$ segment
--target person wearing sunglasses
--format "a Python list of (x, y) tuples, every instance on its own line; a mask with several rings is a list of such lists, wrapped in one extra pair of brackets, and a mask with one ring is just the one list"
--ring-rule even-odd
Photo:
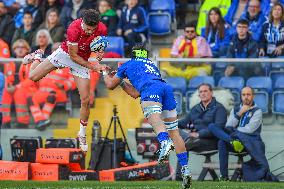
[[(179, 36), (174, 42), (171, 51), (171, 57), (176, 58), (199, 58), (212, 57), (212, 52), (210, 47), (205, 38), (197, 35), (196, 30), (196, 23), (197, 22), (193, 21), (185, 25), (183, 35)], [(211, 70), (211, 66), (206, 64), (202, 64), (198, 63), (199, 64), (192, 65), (181, 63), (171, 63), (170, 66), (165, 67), (161, 66), (161, 70), (171, 77), (183, 77), (187, 79), (191, 79), (192, 77), (200, 75), (205, 75), (210, 74)]]

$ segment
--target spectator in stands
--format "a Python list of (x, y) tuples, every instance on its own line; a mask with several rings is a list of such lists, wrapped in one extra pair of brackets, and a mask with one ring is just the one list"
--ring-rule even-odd
[[(257, 42), (253, 39), (251, 34), (248, 32), (249, 28), (249, 23), (248, 21), (244, 19), (240, 19), (238, 22), (237, 27), (237, 34), (234, 35), (229, 47), (227, 55), (227, 58), (257, 58), (259, 53), (258, 46)], [(241, 76), (245, 78), (243, 79), (246, 79), (252, 76), (260, 75), (264, 74), (260, 64), (256, 63), (253, 64), (248, 62), (249, 63), (245, 63), (233, 64), (227, 66), (225, 72), (225, 76)]]
[(45, 29), (39, 29), (41, 30), (37, 31), (36, 38), (35, 37), (36, 42), (35, 43), (36, 45), (32, 47), (31, 53), (37, 50), (38, 49), (40, 49), (44, 51), (43, 58), (45, 58), (51, 54), (52, 50), (52, 46), (53, 42), (50, 35), (49, 31)]
[(35, 40), (35, 36), (36, 32), (35, 31), (33, 27), (32, 29), (33, 18), (31, 13), (30, 12), (26, 12), (24, 13), (23, 22), (23, 26), (22, 26), (19, 28), (17, 28), (13, 36), (12, 41), (12, 45), (16, 40), (21, 39), (23, 39), (27, 41), (31, 47), (33, 43), (34, 45)]
[(14, 33), (15, 28), (13, 19), (11, 15), (9, 14), (8, 13), (7, 8), (5, 6), (3, 1), (1, 0), (0, 1), (0, 38), (6, 42), (6, 43), (10, 44)]
[(63, 5), (60, 1), (61, 0), (41, 0), (39, 3), (39, 15), (40, 13), (43, 18), (46, 18), (46, 14), (49, 9), (56, 9), (59, 15), (61, 11), (61, 9)]
[(117, 26), (118, 22), (118, 18), (116, 13), (112, 7), (110, 0), (100, 0), (98, 3), (98, 9), (100, 13), (101, 17), (101, 21), (107, 26), (108, 32), (108, 36), (115, 36), (116, 34)]
[(35, 30), (43, 21), (44, 20), (42, 16), (38, 11), (38, 4), (37, 0), (26, 0), (26, 6), (21, 8), (17, 13), (14, 18), (15, 22), (15, 26), (16, 28), (20, 28), (23, 24), (23, 17), (25, 12), (30, 12), (32, 14), (33, 18), (33, 22), (32, 26)]
[(26, 4), (26, 0), (5, 0), (4, 3), (7, 8), (8, 8), (8, 12), (12, 15), (14, 16), (18, 11), (20, 8), (25, 6)]
[(213, 7), (219, 7), (221, 11), (222, 15), (225, 15), (227, 12), (231, 4), (231, 1), (229, 0), (219, 0), (215, 1), (211, 0), (204, 0), (204, 1), (199, 11), (198, 21), (197, 28), (196, 30), (198, 34), (201, 34), (201, 29), (205, 27), (206, 26), (206, 22), (208, 15), (209, 10)]
[(60, 23), (59, 13), (58, 13), (57, 9), (52, 8), (47, 11), (46, 16), (45, 22), (44, 22), (39, 26), (38, 30), (43, 29), (47, 29), (49, 32), (53, 42), (62, 42), (64, 39), (65, 30), (64, 26)]
[(235, 26), (237, 22), (240, 18), (242, 15), (246, 13), (246, 10), (247, 4), (249, 0), (233, 0), (231, 5), (226, 15), (225, 17), (224, 15), (224, 19), (229, 25), (234, 26)]
[[(50, 118), (51, 115), (56, 103), (66, 103), (68, 98), (66, 93), (70, 90), (74, 90), (76, 87), (74, 79), (70, 73), (70, 68), (64, 68), (62, 69), (57, 69), (51, 72), (45, 77), (38, 82), (38, 89), (32, 96), (28, 98), (28, 102), (30, 109), (32, 115), (36, 124), (36, 129), (42, 130), (51, 123)], [(42, 108), (39, 106), (43, 104)]]
[(126, 1), (127, 5), (123, 7), (121, 17), (118, 24), (117, 35), (122, 36), (123, 36), (128, 43), (129, 43), (129, 49), (133, 49), (131, 48), (137, 43), (143, 43), (146, 41), (146, 37), (148, 28), (148, 24), (145, 9), (138, 5), (138, 0), (128, 0)]
[[(5, 84), (2, 97), (2, 106), (0, 106), (0, 113), (1, 111), (3, 116), (2, 121), (2, 128), (6, 128), (7, 125), (8, 129), (10, 125), (4, 124), (6, 114), (4, 113), (6, 112), (8, 107), (5, 104), (5, 91), (7, 91), (7, 88), (14, 83), (15, 79), (15, 71), (16, 67), (14, 62), (5, 62), (4, 64), (0, 63), (1, 67), (1, 71), (3, 70), (5, 80)], [(9, 46), (5, 41), (0, 38), (0, 58), (10, 58), (10, 51)]]
[(254, 91), (251, 87), (246, 87), (242, 89), (241, 95), (242, 103), (238, 106), (233, 109), (232, 110), (226, 124), (225, 128), (221, 128), (214, 125), (210, 125), (209, 129), (219, 140), (218, 144), (221, 179), (224, 180), (228, 180), (228, 152), (231, 151), (240, 153), (245, 149), (251, 157), (250, 161), (243, 163), (242, 167), (243, 171), (243, 177), (245, 181), (261, 181), (266, 180), (269, 172), (269, 166), (267, 160), (265, 156), (265, 146), (260, 136), (262, 123), (262, 111), (254, 102)]
[[(248, 20), (249, 24), (249, 31), (251, 34), (253, 39), (258, 42), (260, 41), (262, 31), (261, 29), (263, 24), (266, 20), (264, 13), (261, 11), (260, 6), (260, 0), (249, 0), (247, 12), (241, 16), (241, 19), (245, 19)], [(236, 33), (236, 30), (234, 26), (233, 29), (233, 33)]]
[(283, 7), (280, 3), (276, 3), (273, 7), (270, 13), (269, 20), (269, 21), (264, 24), (262, 28), (262, 35), (260, 45), (260, 50), (259, 55), (262, 56), (268, 55), (266, 56), (272, 57), (283, 56), (284, 54), (284, 50), (283, 52), (284, 46), (284, 19), (283, 21), (284, 15), (284, 11)]
[(229, 29), (224, 20), (221, 14), (220, 8), (214, 7), (212, 8), (211, 8), (208, 14), (207, 22), (206, 27), (202, 29), (201, 34), (207, 41), (209, 44), (214, 57), (226, 56), (227, 50), (227, 48), (230, 42), (231, 38), (230, 34), (229, 33)]
[(86, 1), (82, 0), (71, 0), (64, 4), (64, 5), (61, 12), (60, 17), (61, 22), (64, 26), (66, 30), (67, 29), (70, 23), (81, 16), (80, 15), (81, 10), (85, 9), (90, 8), (92, 7), (90, 3)]
[[(171, 52), (171, 56), (175, 58), (195, 58), (212, 57), (212, 53), (210, 47), (205, 38), (197, 35), (196, 30), (196, 22), (193, 21), (185, 25), (184, 34), (178, 37), (175, 41), (172, 47)], [(211, 66), (207, 64), (203, 64), (191, 65), (173, 63), (169, 66), (160, 68), (162, 71), (166, 72), (167, 75), (173, 77), (177, 76), (178, 77), (184, 77), (188, 79), (198, 75), (205, 75), (210, 74), (211, 70)]]
[[(30, 121), (30, 118), (27, 103), (25, 96), (30, 92), (32, 93), (35, 87), (35, 83), (31, 81), (25, 80), (28, 76), (28, 70), (25, 66), (21, 65), (19, 72), (19, 77), (20, 83), (15, 83), (15, 70), (16, 72), (15, 64), (9, 64), (6, 68), (6, 81), (5, 88), (3, 94), (2, 110), (3, 114), (3, 128), (11, 128), (11, 107), (13, 103), (15, 104), (17, 123), (18, 121), (17, 128), (27, 128)], [(18, 39), (20, 40), (15, 41), (12, 47), (16, 58), (22, 58), (29, 53), (30, 47), (28, 43), (22, 39)]]
[[(184, 119), (179, 120), (178, 125), (182, 137), (185, 142), (187, 151), (193, 151), (197, 152), (213, 150), (217, 150), (217, 138), (209, 131), (208, 126), (212, 125), (221, 129), (225, 126), (227, 119), (227, 115), (225, 107), (220, 103), (216, 101), (215, 97), (213, 97), (213, 92), (211, 84), (202, 83), (198, 88), (198, 92), (201, 102), (194, 106)], [(177, 170), (177, 177), (180, 178), (180, 168), (178, 165)]]

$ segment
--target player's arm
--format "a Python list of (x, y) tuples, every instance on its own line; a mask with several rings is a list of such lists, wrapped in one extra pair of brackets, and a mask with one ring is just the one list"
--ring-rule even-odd
[[(103, 64), (99, 64), (99, 63), (94, 65), (89, 63), (89, 62), (85, 60), (77, 54), (78, 52), (78, 45), (70, 44), (68, 44), (68, 50), (71, 60), (75, 61), (74, 62), (87, 68), (94, 71), (100, 72), (100, 71), (109, 69), (109, 67)], [(100, 57), (97, 57), (98, 62), (99, 61), (102, 59), (103, 53), (99, 52), (95, 55), (98, 56), (99, 53), (100, 55)]]
[(136, 99), (136, 98), (140, 97), (140, 93), (129, 83), (125, 81), (118, 77), (110, 75), (105, 75), (104, 78), (105, 83), (107, 87), (107, 88), (112, 90), (116, 88), (119, 84), (125, 92), (132, 97)]
[(123, 80), (122, 80), (120, 84), (120, 85), (125, 92), (133, 98), (135, 98), (135, 99), (139, 97), (140, 97), (140, 93), (129, 83)]
[(80, 65), (85, 67), (89, 69), (93, 69), (93, 68), (89, 62), (85, 60), (77, 54), (78, 52), (78, 45), (76, 44), (68, 44), (68, 50), (71, 60)]
[(120, 83), (121, 82), (121, 78), (107, 74), (106, 72), (103, 72), (104, 77), (104, 81), (107, 88), (111, 90), (115, 89)]

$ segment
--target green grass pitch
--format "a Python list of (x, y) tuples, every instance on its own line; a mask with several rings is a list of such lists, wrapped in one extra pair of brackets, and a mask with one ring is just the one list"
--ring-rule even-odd
[[(177, 189), (181, 188), (181, 182), (173, 181), (145, 181), (113, 182), (84, 181), (70, 181), (48, 182), (22, 181), (0, 181), (0, 188), (3, 189), (9, 188), (18, 189), (55, 189), (59, 188), (70, 189)], [(258, 183), (230, 182), (216, 182), (208, 181), (200, 182), (194, 181), (191, 189), (284, 189), (284, 182), (280, 183), (266, 183), (264, 182)]]

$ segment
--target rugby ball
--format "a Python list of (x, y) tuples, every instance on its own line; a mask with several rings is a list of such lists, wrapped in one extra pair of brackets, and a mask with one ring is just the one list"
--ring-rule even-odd
[(90, 44), (90, 48), (92, 52), (97, 52), (101, 50), (105, 50), (106, 46), (107, 48), (108, 42), (107, 37), (103, 36), (98, 36), (94, 38)]

